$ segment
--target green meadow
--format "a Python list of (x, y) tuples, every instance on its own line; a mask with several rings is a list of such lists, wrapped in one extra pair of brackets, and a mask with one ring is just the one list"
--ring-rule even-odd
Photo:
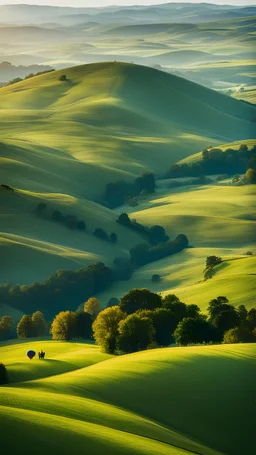
[[(62, 452), (66, 454), (73, 450), (85, 450), (92, 454), (106, 453), (111, 454), (174, 454), (197, 453), (213, 455), (227, 454), (238, 455), (242, 453), (253, 454), (254, 434), (249, 429), (253, 420), (254, 406), (252, 398), (254, 389), (256, 352), (255, 345), (235, 345), (156, 349), (114, 358), (100, 353), (98, 347), (89, 344), (56, 342), (43, 340), (0, 346), (1, 358), (10, 370), (11, 384), (0, 387), (1, 446), (11, 452), (32, 450), (37, 454)], [(42, 348), (47, 352), (45, 361), (26, 358), (26, 350), (31, 348), (37, 351)], [(10, 427), (15, 437), (8, 437)]]

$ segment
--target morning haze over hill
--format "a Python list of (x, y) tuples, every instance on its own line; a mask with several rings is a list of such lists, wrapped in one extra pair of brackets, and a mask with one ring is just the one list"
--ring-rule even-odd
[(128, 2), (110, 5), (108, 1), (63, 3), (42, 1), (40, 5), (0, 2), (0, 391), (1, 447), (5, 453), (49, 454), (170, 455), (194, 454), (207, 455), (253, 455), (256, 442), (252, 426), (254, 414), (256, 315), (255, 205), (256, 157), (255, 4), (249, 1), (225, 5), (221, 2)]

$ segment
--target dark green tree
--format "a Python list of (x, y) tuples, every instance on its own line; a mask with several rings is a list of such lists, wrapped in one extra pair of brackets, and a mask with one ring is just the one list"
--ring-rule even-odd
[(133, 289), (123, 296), (120, 301), (120, 309), (126, 313), (130, 314), (134, 313), (140, 309), (147, 309), (152, 310), (161, 306), (162, 303), (161, 298), (158, 294), (152, 292), (147, 289)]
[(119, 327), (118, 347), (122, 351), (126, 353), (130, 353), (145, 350), (148, 346), (153, 340), (155, 332), (151, 318), (142, 317), (138, 314), (132, 314), (124, 320), (120, 322)]
[(34, 337), (35, 335), (35, 330), (34, 325), (32, 319), (29, 315), (23, 315), (21, 319), (17, 326), (17, 334), (18, 338), (27, 338)]
[(76, 337), (86, 339), (91, 339), (93, 334), (92, 329), (92, 324), (93, 322), (91, 314), (88, 313), (83, 311), (79, 311), (76, 315), (77, 319), (76, 330)]
[(34, 327), (34, 336), (38, 337), (42, 337), (46, 335), (47, 331), (47, 324), (44, 318), (43, 312), (37, 311), (32, 315), (32, 320)]
[(119, 322), (124, 319), (128, 316), (122, 311), (119, 306), (113, 306), (104, 310), (100, 312), (93, 324), (93, 335), (96, 341), (97, 345), (99, 345), (103, 351), (110, 354), (115, 354), (117, 347), (117, 339), (119, 334), (118, 330)]
[(0, 362), (0, 385), (3, 385), (8, 383), (9, 382), (8, 380), (8, 376), (6, 368), (4, 364)]
[(164, 308), (172, 311), (172, 312), (176, 317), (179, 323), (187, 314), (187, 308), (185, 303), (181, 302), (177, 296), (173, 294), (168, 294), (163, 300), (163, 306)]
[(214, 340), (214, 329), (211, 324), (211, 323), (207, 321), (205, 317), (201, 316), (195, 318), (185, 318), (179, 322), (178, 326), (174, 332), (173, 336), (177, 344), (184, 346), (191, 344), (206, 343)]

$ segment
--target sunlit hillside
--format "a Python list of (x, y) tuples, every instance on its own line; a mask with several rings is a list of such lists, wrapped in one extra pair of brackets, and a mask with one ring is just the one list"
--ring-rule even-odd
[[(97, 347), (74, 343), (70, 344), (42, 341), (0, 347), (1, 357), (10, 369), (11, 379), (17, 381), (9, 386), (0, 388), (2, 428), (1, 445), (12, 452), (27, 450), (28, 439), (36, 454), (55, 454), (57, 448), (67, 455), (75, 446), (77, 450), (89, 450), (90, 454), (97, 455), (103, 451), (107, 454), (139, 454), (143, 455), (199, 453), (205, 455), (219, 455), (223, 453), (238, 455), (242, 453), (253, 454), (254, 444), (254, 435), (252, 431), (248, 432), (253, 418), (253, 403), (255, 352), (255, 345), (173, 348), (149, 351), (108, 359), (98, 352)], [(43, 347), (47, 353), (45, 361), (27, 359), (25, 353), (28, 348), (37, 350)], [(16, 438), (9, 438), (10, 432), (15, 432)]]

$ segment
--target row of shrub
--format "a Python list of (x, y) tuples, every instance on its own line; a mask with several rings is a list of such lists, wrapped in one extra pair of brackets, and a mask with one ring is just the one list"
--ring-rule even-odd
[[(49, 211), (47, 205), (44, 203), (40, 203), (36, 208), (36, 214), (48, 220), (51, 220), (57, 223), (63, 224), (66, 227), (71, 230), (77, 230), (85, 232), (86, 230), (86, 225), (84, 220), (80, 220), (74, 215), (65, 215), (59, 210)], [(108, 235), (104, 229), (100, 228), (96, 228), (93, 233), (94, 235), (102, 240), (114, 243), (116, 243), (118, 238), (116, 233), (114, 232)]]
[(221, 149), (210, 147), (206, 148), (202, 153), (202, 160), (189, 163), (176, 164), (170, 167), (166, 173), (165, 177), (168, 178), (191, 177), (199, 177), (203, 175), (226, 174), (230, 176), (236, 173), (244, 173), (249, 169), (256, 169), (256, 144), (250, 150), (246, 144), (241, 144), (238, 150), (228, 148), (224, 153)]
[(111, 182), (106, 185), (104, 196), (104, 200), (107, 206), (111, 208), (115, 208), (122, 205), (127, 202), (132, 205), (136, 205), (138, 201), (137, 196), (143, 196), (154, 193), (156, 186), (154, 174), (150, 171), (145, 171), (132, 183), (128, 183), (122, 180), (115, 182)]
[(116, 221), (120, 224), (143, 235), (147, 240), (151, 246), (155, 246), (159, 244), (166, 243), (169, 239), (169, 237), (163, 227), (158, 225), (155, 225), (150, 228), (146, 227), (139, 223), (135, 220), (131, 220), (128, 215), (129, 214), (123, 213), (122, 212)]
[(30, 78), (34, 77), (48, 73), (55, 71), (55, 69), (50, 69), (48, 70), (47, 70), (35, 73), (29, 73), (24, 79), (20, 77), (17, 77), (9, 81), (7, 85), (12, 85), (16, 83), (20, 82), (24, 80), (30, 79)]

